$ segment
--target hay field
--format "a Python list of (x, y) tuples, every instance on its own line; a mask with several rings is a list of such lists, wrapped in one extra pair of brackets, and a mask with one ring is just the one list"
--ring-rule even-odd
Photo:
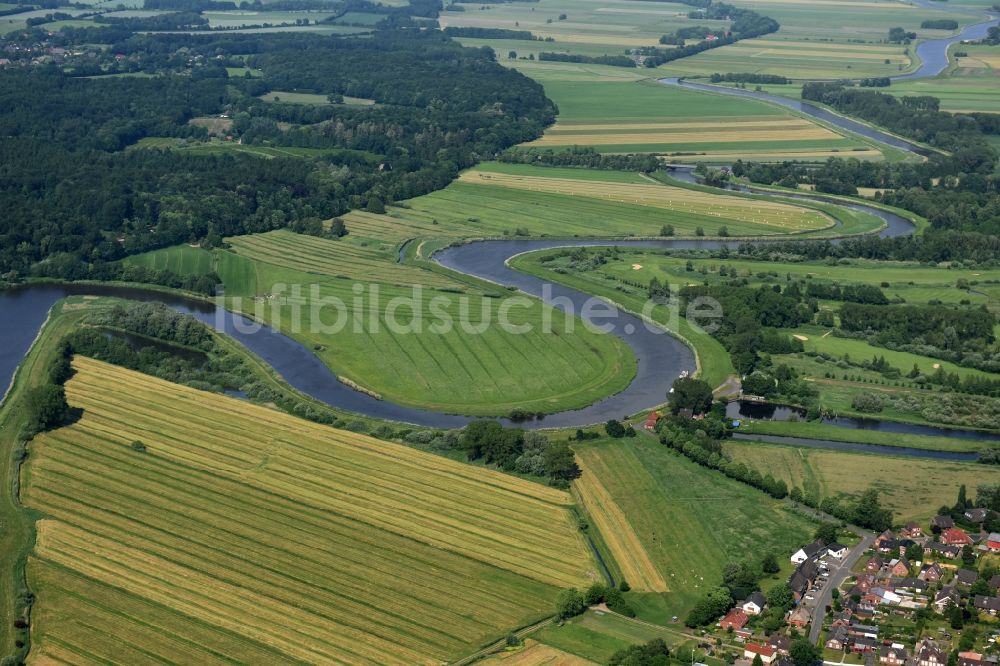
[(493, 666), (596, 666), (596, 662), (591, 661), (538, 642), (531, 639), (526, 639), (524, 648), (515, 652), (501, 653), (485, 659), (481, 662)]
[(395, 248), (392, 244), (376, 247), (356, 243), (347, 238), (339, 240), (326, 239), (285, 230), (276, 230), (266, 233), (227, 238), (228, 242), (238, 255), (250, 259), (309, 273), (363, 280), (376, 279), (380, 282), (398, 285), (422, 285), (428, 287), (457, 287), (461, 285), (446, 276), (408, 265), (396, 263)]
[[(965, 484), (972, 490), (979, 483), (996, 481), (997, 473), (977, 464), (898, 457), (831, 450), (813, 449), (756, 442), (732, 441), (725, 444), (725, 449), (737, 460), (763, 473), (769, 473), (793, 486), (797, 486), (820, 497), (835, 495), (850, 496), (861, 493), (873, 485), (878, 486), (883, 504), (895, 512), (895, 522), (926, 521), (936, 513), (937, 507), (954, 503), (960, 485)], [(879, 474), (872, 476), (872, 469), (877, 469)]]
[[(38, 595), (34, 635), (36, 660), (87, 663), (167, 661), (187, 664), (300, 662), (432, 664), (455, 658), (507, 630), (548, 614), (558, 586), (585, 585), (594, 568), (569, 514), (567, 493), (386, 442), (324, 427), (242, 401), (212, 395), (80, 357), (66, 389), (70, 404), (85, 410), (77, 424), (37, 437), (24, 479), (25, 504), (45, 515), (28, 571)], [(148, 446), (144, 454), (130, 448), (136, 439)]]
[(664, 578), (670, 591), (664, 594), (667, 615), (683, 615), (708, 587), (718, 584), (721, 571), (726, 562), (742, 560), (748, 553), (787, 552), (812, 533), (814, 527), (810, 521), (783, 508), (782, 504), (749, 487), (696, 464), (666, 448), (650, 437), (643, 435), (629, 440), (604, 440), (575, 447), (578, 459), (601, 483), (629, 522), (655, 568)]
[(667, 584), (648, 556), (640, 540), (624, 515), (592, 469), (583, 460), (579, 460), (582, 475), (574, 485), (583, 506), (600, 531), (613, 557), (618, 564), (623, 576), (634, 590), (641, 592), (668, 592)]
[[(544, 169), (507, 165), (486, 166), (464, 172), (456, 184), (442, 191), (411, 201), (412, 211), (425, 210), (427, 200), (438, 198), (453, 200), (465, 196), (477, 199), (484, 197), (504, 198), (504, 190), (542, 198), (553, 195), (576, 203), (570, 205), (583, 210), (590, 206), (619, 205), (618, 213), (611, 213), (604, 223), (608, 234), (613, 234), (614, 218), (625, 221), (629, 209), (654, 209), (661, 212), (647, 219), (650, 224), (662, 224), (675, 216), (689, 222), (698, 220), (716, 225), (729, 224), (731, 234), (736, 229), (758, 230), (762, 233), (791, 233), (821, 229), (832, 225), (832, 220), (818, 211), (787, 204), (715, 194), (660, 184), (652, 181), (622, 182), (615, 180), (597, 180), (601, 176), (571, 177), (549, 177)], [(642, 228), (634, 233), (657, 235), (659, 226)], [(565, 171), (560, 175), (574, 175)]]

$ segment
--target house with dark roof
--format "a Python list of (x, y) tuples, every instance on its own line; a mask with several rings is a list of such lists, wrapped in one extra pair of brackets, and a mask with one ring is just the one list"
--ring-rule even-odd
[(959, 603), (961, 598), (957, 590), (954, 586), (948, 586), (941, 589), (935, 597), (933, 604), (938, 613), (942, 613), (950, 607)]
[(791, 563), (800, 564), (812, 559), (822, 556), (825, 553), (826, 545), (822, 540), (817, 540), (804, 546), (791, 555)]
[(1000, 590), (1000, 574), (997, 574), (990, 578), (988, 582), (990, 589), (995, 590)]
[(791, 644), (791, 637), (776, 633), (771, 635), (768, 641), (768, 645), (773, 648), (780, 655), (789, 655)]
[(884, 560), (877, 555), (872, 555), (874, 556), (870, 557), (865, 566), (866, 571), (871, 572), (875, 572), (879, 571), (884, 564)]
[(964, 569), (960, 569), (955, 573), (954, 582), (959, 585), (966, 586), (971, 586), (978, 580), (979, 576), (978, 572), (974, 570)]
[(842, 559), (846, 556), (848, 552), (848, 548), (842, 544), (838, 543), (833, 543), (827, 547), (827, 552), (832, 556), (838, 559)]
[(984, 508), (977, 508), (979, 507), (967, 509), (964, 513), (964, 517), (974, 524), (979, 524), (984, 522), (988, 514), (988, 510)]
[(924, 547), (925, 556), (931, 554), (949, 559), (955, 559), (960, 556), (961, 551), (960, 547), (945, 544), (937, 542), (929, 542)]
[(909, 573), (911, 567), (909, 561), (904, 557), (890, 562), (890, 575), (897, 577), (906, 577)]
[(933, 531), (942, 531), (954, 527), (954, 520), (949, 516), (944, 516), (938, 515), (933, 518), (930, 524)]
[(915, 539), (923, 537), (924, 533), (921, 527), (916, 522), (910, 522), (900, 531), (900, 535), (911, 539)]
[(975, 595), (973, 602), (973, 606), (977, 609), (984, 611), (995, 616), (1000, 612), (1000, 597), (979, 595)]
[(936, 643), (929, 639), (924, 639), (917, 644), (916, 655), (916, 666), (945, 666), (947, 659), (947, 655), (945, 651), (938, 647)]
[(850, 651), (861, 654), (877, 651), (878, 646), (878, 642), (876, 639), (865, 637), (857, 637), (850, 640)]
[(825, 648), (833, 650), (842, 651), (847, 648), (849, 638), (846, 627), (840, 626), (831, 629), (825, 643)]
[(882, 646), (879, 651), (879, 663), (891, 666), (902, 666), (906, 663), (908, 656), (904, 647), (899, 644), (893, 644), (890, 646)]
[(929, 582), (935, 582), (940, 581), (943, 576), (943, 572), (940, 566), (936, 563), (927, 564), (922, 567), (918, 577), (922, 580)]
[(758, 590), (752, 593), (748, 598), (741, 603), (740, 608), (748, 615), (759, 615), (766, 608), (766, 600), (763, 594)]

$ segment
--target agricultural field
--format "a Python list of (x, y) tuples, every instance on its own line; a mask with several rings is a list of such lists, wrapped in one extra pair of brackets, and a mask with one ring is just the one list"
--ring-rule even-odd
[[(652, 6), (640, 0), (613, 0), (609, 2), (593, 0), (542, 0), (532, 3), (463, 3), (464, 12), (441, 12), (438, 23), (443, 27), (483, 27), (530, 31), (535, 37), (552, 38), (555, 42), (542, 42), (533, 47), (541, 50), (580, 53), (591, 55), (622, 54), (629, 48), (656, 45), (662, 35), (673, 32), (679, 28), (702, 25), (712, 28), (723, 27), (722, 21), (691, 20), (687, 17), (691, 7), (679, 3), (659, 2)], [(529, 48), (533, 42), (521, 42)]]
[(488, 657), (480, 662), (492, 666), (596, 666), (596, 662), (591, 661), (538, 642), (533, 639), (527, 639), (523, 648), (505, 652)]
[(714, 194), (660, 183), (637, 174), (485, 163), (462, 174), (458, 181), (444, 189), (406, 202), (406, 208), (399, 213), (408, 219), (466, 226), (466, 235), (495, 236), (596, 236), (601, 237), (658, 236), (663, 224), (673, 224), (679, 236), (693, 236), (699, 226), (709, 235), (715, 235), (723, 225), (732, 236), (801, 233), (833, 227), (835, 221), (820, 211), (800, 206), (756, 199)]
[[(664, 603), (656, 610), (660, 617), (682, 616), (707, 588), (718, 583), (723, 566), (728, 562), (741, 560), (749, 553), (783, 552), (792, 550), (812, 532), (813, 526), (808, 520), (786, 510), (782, 504), (749, 487), (696, 464), (664, 447), (652, 438), (642, 436), (634, 439), (601, 441), (574, 447), (585, 475), (574, 484), (574, 491), (584, 497), (582, 505), (586, 507), (597, 501), (621, 513), (631, 530), (612, 532), (607, 547), (612, 552), (633, 548), (626, 541), (615, 542), (621, 533), (638, 543), (652, 570), (659, 574), (668, 589), (660, 595)], [(599, 480), (602, 490), (595, 498), (590, 477)], [(603, 519), (591, 515), (591, 520), (600, 528)], [(618, 560), (624, 574), (630, 564)], [(630, 554), (633, 559), (639, 559), (638, 549)]]
[(561, 491), (363, 436), (324, 427), (235, 399), (216, 396), (80, 357), (66, 389), (69, 403), (84, 410), (78, 423), (37, 437), (23, 480), (24, 503), (43, 515), (28, 571), (38, 599), (33, 617), (35, 659), (81, 663), (159, 660), (195, 664), (254, 662), (438, 663), (456, 658), (510, 629), (547, 616), (559, 587), (582, 586), (595, 575), (594, 565), (568, 511), (569, 496)]
[[(725, 450), (736, 459), (761, 472), (770, 474), (817, 497), (858, 495), (872, 486), (878, 486), (882, 503), (895, 512), (894, 522), (902, 524), (911, 521), (924, 523), (935, 515), (938, 507), (953, 504), (960, 485), (965, 484), (970, 488), (992, 479), (997, 480), (999, 474), (980, 464), (890, 456), (769, 444), (761, 442), (731, 441), (725, 443)], [(870, 473), (877, 468), (877, 477)]]
[(261, 262), (309, 273), (356, 280), (371, 280), (394, 285), (420, 285), (430, 288), (461, 288), (466, 286), (447, 276), (396, 262), (396, 244), (370, 241), (353, 242), (349, 236), (339, 240), (326, 239), (297, 233), (287, 230), (277, 230), (266, 233), (227, 238), (226, 243), (239, 255), (256, 262)]
[[(282, 91), (271, 91), (260, 96), (260, 100), (292, 104), (315, 105), (332, 105), (327, 95)], [(375, 100), (347, 96), (344, 96), (342, 104), (356, 106), (374, 106)]]
[[(590, 330), (578, 321), (568, 325), (563, 312), (543, 307), (540, 301), (521, 296), (515, 301), (476, 291), (462, 294), (314, 275), (254, 261), (258, 296), (247, 300), (226, 285), (228, 307), (257, 316), (308, 346), (337, 374), (389, 400), (416, 407), (476, 415), (505, 415), (515, 408), (549, 413), (582, 406), (626, 388), (634, 375), (636, 360), (630, 349), (617, 337)], [(547, 329), (546, 317), (551, 317), (551, 329), (573, 334), (552, 335)], [(510, 327), (499, 325), (502, 311)]]
[(517, 69), (543, 84), (547, 95), (558, 105), (560, 112), (556, 123), (533, 145), (557, 149), (576, 145), (592, 147), (600, 152), (646, 152), (678, 157), (681, 161), (700, 160), (730, 161), (739, 157), (768, 160), (790, 158), (817, 159), (846, 152), (860, 159), (879, 159), (882, 153), (860, 139), (847, 136), (775, 106), (749, 99), (721, 98), (716, 94), (665, 86), (645, 77), (649, 71), (566, 63), (537, 63), (517, 61)]
[(196, 246), (181, 245), (148, 252), (128, 257), (123, 260), (124, 263), (140, 266), (153, 270), (168, 270), (179, 275), (204, 275), (214, 271), (214, 258), (212, 252)]
[(688, 638), (676, 629), (654, 626), (650, 624), (629, 619), (620, 615), (589, 611), (582, 615), (568, 620), (561, 626), (550, 625), (533, 634), (534, 638), (544, 645), (575, 655), (589, 663), (607, 663), (610, 657), (617, 651), (658, 638), (665, 640), (670, 645), (676, 645)]
[[(894, 83), (886, 92), (898, 95), (929, 95), (940, 99), (942, 110), (954, 112), (980, 112), (995, 113), (1000, 112), (1000, 46), (974, 45), (960, 45), (952, 49), (952, 64), (947, 71), (934, 78)], [(958, 52), (966, 55), (955, 57)]]

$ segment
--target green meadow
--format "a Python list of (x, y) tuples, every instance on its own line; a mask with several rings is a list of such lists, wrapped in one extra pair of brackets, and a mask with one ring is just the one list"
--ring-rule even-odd
[(813, 523), (750, 487), (697, 464), (661, 445), (653, 437), (641, 436), (633, 439), (605, 440), (578, 445), (575, 449), (583, 467), (599, 479), (611, 500), (620, 510), (645, 553), (666, 582), (668, 592), (642, 595), (653, 598), (637, 605), (645, 619), (666, 623), (674, 615), (682, 617), (705, 591), (720, 583), (724, 564), (759, 557), (768, 551), (783, 556), (797, 548), (814, 531)]

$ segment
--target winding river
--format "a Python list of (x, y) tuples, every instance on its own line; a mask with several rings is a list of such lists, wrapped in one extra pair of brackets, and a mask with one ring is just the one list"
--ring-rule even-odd
[[(294, 388), (336, 408), (372, 417), (430, 427), (451, 428), (467, 424), (472, 417), (413, 408), (377, 399), (349, 388), (307, 348), (291, 338), (209, 302), (158, 291), (102, 285), (29, 285), (0, 292), (0, 318), (9, 323), (0, 329), (0, 385), (7, 386), (54, 303), (68, 295), (107, 295), (143, 301), (160, 301), (192, 316), (233, 338), (269, 364)], [(502, 240), (474, 242), (440, 251), (433, 257), (446, 267), (542, 298), (557, 308), (583, 317), (595, 325), (614, 322), (614, 333), (631, 346), (638, 360), (637, 374), (631, 384), (621, 392), (580, 409), (557, 413), (520, 424), (524, 427), (563, 427), (588, 425), (638, 412), (663, 401), (677, 375), (695, 370), (694, 354), (683, 342), (644, 323), (639, 317), (617, 310), (611, 320), (604, 313), (588, 316), (584, 306), (595, 301), (591, 295), (514, 271), (508, 265), (508, 260), (521, 253), (558, 247), (613, 245), (638, 248), (713, 249), (725, 244), (716, 240), (667, 240), (613, 241), (595, 239), (587, 240)], [(924, 154), (926, 149), (812, 105), (764, 93), (664, 79), (664, 84), (707, 89), (717, 93), (757, 98), (807, 113), (832, 124), (906, 151)], [(984, 33), (990, 22), (973, 25), (954, 38), (925, 42), (927, 53), (921, 52), (923, 76), (935, 67), (934, 53), (947, 53), (947, 44), (971, 37), (973, 28)], [(912, 223), (897, 215), (862, 204), (846, 204), (850, 207), (877, 216), (887, 223), (881, 234), (891, 236), (913, 233)], [(893, 449), (894, 454), (927, 456), (928, 451)], [(823, 196), (802, 194), (789, 196), (808, 200), (827, 201)], [(681, 180), (692, 180), (688, 170), (674, 172)], [(954, 454), (953, 459), (965, 459), (964, 454)]]

